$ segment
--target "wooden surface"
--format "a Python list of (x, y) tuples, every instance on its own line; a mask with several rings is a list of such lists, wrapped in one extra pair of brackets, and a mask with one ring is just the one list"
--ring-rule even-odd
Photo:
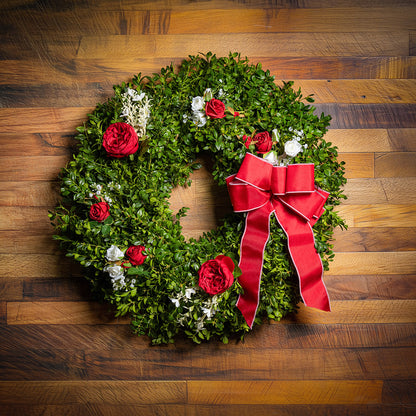
[[(2, 0), (0, 22), (0, 415), (236, 415), (240, 416), (281, 415), (416, 415), (416, 2), (412, 0), (279, 0), (271, 1), (101, 0)], [(58, 250), (46, 212), (58, 201), (57, 174), (72, 154), (74, 128), (85, 120), (87, 113), (112, 93), (112, 87), (139, 72), (151, 74), (171, 62), (178, 63), (188, 55), (210, 50), (220, 56), (235, 50), (270, 69), (278, 81), (291, 80), (307, 94), (315, 94), (317, 111), (334, 116), (327, 139), (339, 147), (340, 158), (346, 161), (348, 199), (339, 210), (349, 225), (349, 231), (336, 230), (335, 259), (325, 277), (334, 312), (326, 313), (302, 307), (298, 315), (254, 329), (244, 343), (193, 345), (181, 338), (173, 347), (149, 347), (147, 338), (132, 335), (126, 320), (115, 320), (105, 307), (94, 302), (78, 268)], [(205, 169), (195, 174), (192, 188), (177, 190), (172, 197), (173, 206), (189, 205), (191, 209), (183, 223), (185, 235), (196, 235), (216, 225), (220, 211), (227, 207), (225, 191), (216, 187)]]

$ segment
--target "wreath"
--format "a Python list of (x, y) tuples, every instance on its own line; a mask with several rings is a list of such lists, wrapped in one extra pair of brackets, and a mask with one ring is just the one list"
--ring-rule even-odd
[[(172, 343), (179, 332), (198, 343), (216, 337), (227, 343), (231, 335), (243, 337), (255, 324), (261, 324), (265, 318), (277, 320), (296, 310), (299, 300), (328, 311), (329, 305), (321, 276), (313, 282), (299, 278), (313, 267), (307, 258), (317, 256), (322, 269), (328, 270), (328, 263), (334, 256), (331, 243), (334, 227), (346, 225), (334, 210), (344, 196), (341, 189), (345, 183), (343, 162), (337, 162), (337, 149), (322, 138), (330, 123), (330, 115), (314, 115), (313, 98), (293, 89), (292, 81), (278, 85), (268, 71), (235, 53), (223, 58), (208, 53), (187, 58), (176, 71), (171, 64), (152, 76), (136, 75), (131, 82), (114, 86), (114, 96), (97, 106), (84, 125), (77, 128), (78, 150), (61, 174), (61, 203), (49, 214), (56, 231), (55, 239), (59, 240), (67, 255), (80, 263), (94, 293), (101, 299), (114, 304), (116, 316), (129, 315), (133, 330), (140, 335), (148, 335), (154, 344)], [(186, 214), (186, 206), (174, 214), (170, 208), (169, 198), (174, 187), (191, 185), (190, 174), (201, 166), (198, 160), (202, 153), (213, 159), (212, 174), (218, 185), (228, 187), (235, 212), (224, 217), (219, 226), (196, 239), (182, 236), (181, 220)], [(309, 234), (309, 249), (302, 248), (305, 244), (296, 227)]]

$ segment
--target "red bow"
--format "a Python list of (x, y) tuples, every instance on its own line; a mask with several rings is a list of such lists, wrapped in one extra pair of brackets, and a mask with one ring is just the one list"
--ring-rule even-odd
[(239, 266), (242, 271), (239, 281), (244, 290), (237, 303), (248, 325), (252, 328), (259, 302), (259, 293), (263, 262), (263, 253), (270, 234), (270, 215), (274, 213), (288, 240), (288, 248), (299, 278), (301, 296), (305, 304), (326, 311), (330, 310), (328, 294), (322, 279), (323, 269), (321, 258), (315, 249), (312, 227), (324, 211), (323, 207), (330, 193), (317, 188), (314, 183), (314, 164), (297, 164), (285, 166), (273, 166), (267, 161), (252, 154), (247, 153), (237, 174), (232, 175), (226, 179), (229, 194), (235, 212), (247, 212), (245, 230), (241, 241)]

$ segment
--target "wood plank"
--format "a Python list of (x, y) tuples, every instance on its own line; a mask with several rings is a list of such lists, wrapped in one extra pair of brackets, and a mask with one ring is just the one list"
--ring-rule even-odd
[(354, 227), (413, 227), (416, 222), (416, 206), (413, 204), (406, 205), (390, 204), (366, 204), (364, 205), (340, 205), (336, 210), (349, 226)]
[(306, 324), (331, 324), (354, 323), (416, 323), (416, 300), (373, 300), (335, 301), (331, 302), (331, 312), (324, 312), (313, 308), (309, 308), (300, 303), (299, 313), (283, 319), (287, 321)]
[(53, 277), (73, 275), (73, 274), (77, 275), (79, 270), (79, 264), (72, 259), (62, 256), (64, 255), (40, 254), (28, 254), (23, 256), (11, 254), (0, 254), (0, 262), (7, 262), (8, 264), (4, 271), (0, 271), (0, 278), (11, 278), (20, 276), (33, 277)]
[(94, 403), (119, 405), (117, 404), (160, 403), (184, 403), (186, 399), (186, 381), (114, 381), (85, 380), (87, 381), (69, 381), (65, 382), (43, 381), (0, 381), (0, 402), (6, 404), (13, 404), (17, 402), (21, 404), (57, 404), (61, 405), (78, 403), (83, 404)]
[(374, 154), (370, 153), (343, 153), (339, 155), (338, 160), (343, 160), (345, 163), (345, 178), (374, 178)]
[[(0, 171), (0, 180), (7, 181), (53, 181), (57, 179), (60, 172), (71, 158), (67, 155), (63, 155), (59, 156), (13, 156), (1, 158)], [(52, 183), (50, 186), (52, 189)]]
[[(342, 202), (344, 204), (381, 204), (385, 203), (394, 204), (416, 204), (416, 177), (412, 177), (410, 170), (413, 169), (410, 162), (402, 168), (402, 173), (407, 173), (409, 177), (395, 177), (401, 175), (394, 175), (391, 168), (389, 173), (385, 171), (389, 169), (387, 161), (383, 161), (382, 166), (386, 167), (386, 170), (381, 171), (381, 165), (377, 171), (379, 178), (353, 178), (349, 179), (344, 187), (344, 193), (348, 199)], [(394, 158), (385, 158), (392, 162), (397, 162), (402, 160), (407, 161), (412, 158), (404, 158), (398, 157), (395, 161)]]
[[(54, 62), (46, 62), (40, 59), (22, 60), (3, 60), (0, 69), (0, 84), (13, 85), (13, 88), (26, 86), (36, 86), (41, 84), (45, 87), (52, 82), (60, 86), (76, 88), (79, 93), (79, 84), (94, 83), (117, 83), (131, 79), (133, 75), (138, 73), (147, 74), (158, 73), (161, 68), (172, 63), (176, 67), (182, 62), (183, 57), (160, 58), (127, 56), (116, 61), (104, 59), (58, 59)], [(271, 73), (277, 80), (312, 79), (412, 79), (416, 78), (416, 57), (314, 57), (252, 57), (250, 62), (254, 64), (260, 61), (264, 69), (269, 69)]]
[[(357, 300), (353, 301), (332, 301), (331, 306), (332, 311), (328, 313), (300, 305), (300, 311), (296, 314), (286, 318), (283, 322), (293, 322), (305, 324), (330, 324), (353, 323), (416, 323), (416, 300)], [(27, 325), (50, 324), (55, 325), (70, 324), (74, 325), (79, 324), (95, 325), (104, 323), (109, 324), (125, 324), (129, 322), (128, 318), (113, 318), (109, 309), (109, 305), (102, 305), (90, 302), (60, 302), (46, 301), (34, 302), (27, 301), (23, 302), (7, 302), (7, 325)]]
[[(391, 7), (393, 0), (304, 0), (300, 2), (296, 0), (275, 0), (272, 6), (277, 9), (288, 8), (317, 8), (321, 7), (330, 8), (360, 7), (366, 8), (387, 7)], [(121, 0), (115, 4), (112, 0), (89, 0), (88, 6), (83, 2), (78, 0), (74, 0), (77, 9), (93, 11), (101, 10), (108, 11), (118, 11), (122, 10), (129, 11), (154, 9), (158, 10), (167, 8), (166, 0), (142, 0), (138, 2), (134, 0)], [(206, 10), (222, 8), (229, 8), (233, 9), (246, 8), (271, 8), (270, 0), (245, 0), (237, 3), (232, 0), (212, 0), (207, 3), (190, 3), (186, 0), (176, 0), (174, 3), (168, 2), (169, 7), (173, 10), (191, 9), (192, 10)], [(23, 8), (30, 10), (37, 10), (37, 6), (26, 0), (20, 0), (16, 5), (16, 0), (4, 0), (4, 7), (11, 10)], [(62, 11), (66, 10), (66, 4), (57, 4), (52, 0), (44, 0), (44, 4), (45, 10)], [(414, 6), (413, 0), (398, 0), (393, 2), (397, 7)]]
[[(91, 415), (110, 416), (141, 415), (139, 416), (158, 416), (162, 415), (177, 416), (183, 416), (188, 410), (188, 406), (180, 404), (115, 404), (117, 405), (108, 404), (67, 404), (63, 405), (59, 404), (48, 405), (50, 404), (28, 405), (17, 404), (12, 404), (2, 405), (2, 410), (9, 416), (19, 416), (23, 415), (38, 416), (54, 416), (58, 415), (73, 416), (77, 416), (84, 415), (87, 410)], [(401, 416), (398, 412), (396, 415)]]
[(7, 302), (7, 325), (51, 324), (57, 325), (70, 324), (88, 324), (92, 325), (105, 323), (110, 324), (128, 323), (128, 318), (115, 318), (114, 313), (111, 309), (111, 305), (107, 304), (105, 305), (92, 302), (87, 302), (83, 301), (75, 302), (52, 301), (34, 302), (26, 301), (28, 302)]
[(416, 392), (416, 384), (414, 380), (405, 380), (401, 381), (397, 380), (389, 380), (384, 382), (383, 391), (383, 403), (414, 403), (414, 399)]
[[(282, 322), (278, 325), (265, 324), (246, 336), (243, 343), (238, 343), (237, 338), (231, 341), (232, 349), (238, 348), (242, 350), (283, 349), (320, 349), (320, 350), (340, 348), (384, 348), (413, 347), (416, 325), (411, 323), (397, 323), (393, 325), (380, 323), (372, 324), (304, 324), (286, 323)], [(39, 350), (60, 351), (58, 350), (93, 352), (115, 351), (119, 350), (134, 351), (138, 354), (146, 353), (149, 347), (149, 338), (136, 336), (127, 325), (42, 325), (35, 325), (4, 325), (0, 334), (0, 339), (3, 350)], [(157, 354), (161, 351), (179, 351), (183, 354), (192, 356), (194, 349), (191, 341), (178, 335), (175, 345), (163, 346), (153, 346), (153, 351)], [(213, 345), (219, 357), (222, 351), (228, 351), (230, 347), (217, 340), (213, 340), (208, 344), (202, 344), (198, 347), (201, 355), (212, 353)]]
[(77, 140), (74, 138), (75, 130), (73, 134), (45, 133), (21, 133), (17, 134), (9, 133), (0, 133), (1, 151), (1, 157), (10, 156), (65, 156), (69, 157), (72, 152), (76, 150)]
[[(9, 254), (62, 254), (62, 251), (60, 251), (58, 242), (54, 241), (52, 237), (54, 230), (51, 226), (48, 231), (26, 230), (11, 231), (11, 230), (4, 231), (0, 230), (0, 253)], [(0, 214), (2, 213), (0, 208)]]
[[(52, 236), (53, 232), (53, 228), (48, 218), (48, 209), (53, 207), (20, 207), (17, 209), (14, 207), (0, 207), (0, 231), (12, 231), (27, 232), (28, 235), (39, 234), (44, 233), (49, 236)], [(9, 240), (10, 245), (13, 244), (13, 240)]]
[[(26, 26), (31, 28), (33, 36), (43, 34), (51, 36), (59, 32), (62, 36), (68, 33), (86, 35), (116, 35), (220, 33), (305, 32), (324, 32), (373, 31), (377, 32), (412, 29), (416, 14), (415, 7), (393, 7), (365, 9), (361, 8), (345, 8), (341, 14), (337, 9), (328, 8), (308, 9), (243, 9), (222, 7), (218, 9), (211, 9), (209, 15), (203, 10), (160, 10), (132, 11), (127, 14), (120, 12), (97, 11), (93, 14), (87, 14), (82, 11), (75, 10), (60, 12), (51, 11), (47, 14), (40, 10), (9, 12), (7, 16), (8, 25), (0, 21), (6, 27), (3, 33), (22, 32)], [(233, 20), (233, 25), (228, 24)]]
[(316, 114), (322, 113), (331, 115), (332, 119), (330, 128), (343, 129), (364, 129), (385, 128), (389, 129), (404, 128), (416, 128), (416, 105), (412, 104), (315, 104)]
[[(404, 153), (400, 152), (394, 153), (375, 153), (375, 177), (416, 177), (416, 152), (408, 152)], [(408, 193), (410, 193), (412, 189), (408, 189)]]
[(295, 381), (187, 381), (189, 403), (202, 404), (220, 403), (225, 404), (338, 404), (381, 403), (382, 381), (343, 381), (323, 380), (318, 383), (310, 380), (298, 380)]
[(75, 132), (75, 128), (81, 125), (87, 118), (87, 114), (93, 111), (95, 107), (81, 107), (45, 108), (40, 107), (38, 108), (0, 108), (0, 124), (2, 133), (52, 133)]
[(294, 84), (294, 90), (301, 89), (304, 96), (312, 95), (316, 103), (345, 103), (360, 104), (383, 103), (407, 103), (414, 104), (416, 101), (416, 80), (406, 79), (384, 80), (379, 79), (373, 80), (371, 79), (363, 80), (302, 80), (297, 79)]
[(350, 300), (379, 299), (377, 300), (386, 299), (416, 299), (416, 275), (356, 275), (352, 276), (348, 275), (329, 275), (327, 272), (324, 276), (324, 280), (331, 300)]
[(330, 263), (330, 268), (329, 273), (335, 275), (350, 275), (373, 274), (379, 274), (383, 275), (390, 274), (411, 274), (416, 273), (416, 251), (404, 251), (400, 252), (362, 252), (336, 253), (334, 261)]
[[(262, 351), (236, 346), (232, 349), (222, 349), (214, 351), (186, 349), (176, 356), (166, 349), (159, 348), (156, 354), (149, 352), (149, 348), (138, 351), (121, 349), (101, 351), (60, 350), (52, 353), (44, 349), (39, 350), (29, 349), (16, 349), (3, 352), (4, 365), (0, 379), (5, 381), (10, 380), (79, 380), (87, 377), (91, 380), (101, 380), (122, 379), (127, 381), (134, 380), (176, 380), (180, 378), (188, 380), (215, 380), (225, 373), (229, 374), (228, 379), (235, 380), (247, 379), (278, 380), (362, 380), (381, 379), (394, 371), (396, 380), (405, 380), (412, 376), (412, 370), (408, 364), (416, 358), (415, 348), (329, 349), (284, 349), (278, 350), (263, 347)], [(168, 360), (171, 355), (170, 365), (160, 365)], [(68, 367), (62, 366), (62, 362), (72, 364)], [(39, 367), (38, 361), (44, 362), (44, 367)], [(206, 360), (206, 355), (210, 355), (211, 363)], [(17, 363), (13, 363), (13, 355), (16, 359)]]
[[(380, 405), (369, 404), (357, 405), (331, 405), (327, 404), (323, 405), (289, 405), (285, 404), (281, 405), (266, 405), (256, 404), (252, 405), (248, 404), (240, 405), (225, 405), (220, 404), (187, 406), (187, 416), (209, 416), (216, 414), (231, 416), (261, 416), (268, 415), (291, 416), (326, 416), (331, 415), (344, 416), (348, 416), (352, 414), (358, 415), (375, 416), (413, 416), (416, 410), (416, 406), (405, 404), (398, 404), (394, 405), (388, 405), (384, 404)], [(18, 416), (23, 413), (15, 414)], [(72, 414), (67, 415), (72, 416)]]
[(4, 180), (10, 177), (11, 179), (14, 175), (11, 173), (6, 173), (0, 182), (0, 206), (21, 206), (25, 207), (42, 206), (55, 206), (59, 203), (60, 197), (59, 193), (60, 187), (59, 182), (35, 181), (22, 181), (16, 182)]
[[(363, 32), (345, 33), (333, 33), (329, 36), (325, 33), (289, 33), (247, 34), (243, 37), (238, 37), (232, 34), (165, 35), (146, 35), (82, 36), (77, 53), (77, 58), (83, 59), (106, 58), (110, 60), (127, 55), (140, 56), (168, 57), (173, 56), (185, 56), (200, 51), (209, 50), (219, 56), (227, 56), (231, 47), (232, 49), (240, 52), (242, 56), (283, 56), (287, 57), (296, 56), (408, 56), (408, 35), (406, 31), (371, 33), (371, 43), (368, 42), (368, 33)], [(59, 55), (59, 50), (54, 43), (49, 46), (49, 52)]]
[(405, 152), (407, 151), (412, 152), (416, 151), (416, 129), (408, 128), (401, 129), (329, 129), (323, 138), (327, 141), (338, 147), (340, 153), (369, 152), (394, 152), (398, 151)]
[(416, 250), (416, 228), (393, 228), (383, 227), (355, 228), (351, 227), (346, 230), (342, 230), (337, 227), (334, 231), (334, 239), (333, 243), (335, 251), (340, 252), (376, 251), (380, 252), (401, 251)]

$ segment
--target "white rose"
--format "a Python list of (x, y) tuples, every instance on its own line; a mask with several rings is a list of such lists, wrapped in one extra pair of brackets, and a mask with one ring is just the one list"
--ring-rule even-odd
[(302, 146), (297, 140), (293, 139), (291, 140), (286, 142), (285, 145), (285, 154), (286, 152), (287, 156), (294, 157), (300, 152), (304, 149), (303, 148)]
[(104, 267), (104, 271), (109, 273), (110, 277), (113, 279), (120, 279), (124, 278), (124, 271), (122, 267), (117, 265), (113, 265), (109, 266)]
[(204, 109), (205, 102), (204, 98), (200, 96), (197, 96), (193, 98), (191, 107), (193, 112), (198, 112)]
[(124, 252), (120, 250), (117, 246), (113, 245), (108, 249), (107, 250), (106, 255), (106, 259), (109, 261), (116, 261), (121, 260), (124, 256)]
[(213, 97), (212, 91), (211, 88), (207, 88), (204, 92), (204, 100), (206, 101), (210, 101)]

